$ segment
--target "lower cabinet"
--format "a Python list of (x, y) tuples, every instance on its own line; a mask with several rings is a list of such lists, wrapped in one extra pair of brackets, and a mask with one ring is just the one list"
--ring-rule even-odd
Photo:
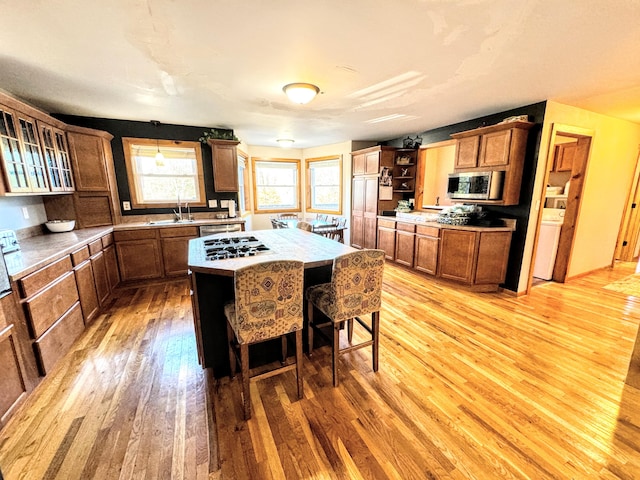
[(110, 291), (105, 259), (104, 252), (100, 251), (90, 257), (92, 267), (93, 271), (95, 284), (99, 302), (101, 306), (107, 299), (109, 297)]
[(120, 276), (117, 258), (116, 249), (114, 245), (109, 245), (103, 250), (104, 256), (109, 289), (111, 292), (120, 282)]
[(143, 280), (148, 279), (161, 278), (163, 274), (161, 259), (160, 245), (159, 241), (156, 237), (156, 229), (145, 229), (143, 230), (135, 230), (115, 231), (114, 234), (119, 269), (122, 281)]
[(187, 226), (185, 227), (176, 227), (159, 229), (161, 241), (162, 253), (164, 272), (166, 276), (186, 275), (188, 272), (188, 245), (190, 240), (198, 236), (198, 228)]
[(427, 274), (464, 284), (480, 291), (495, 291), (505, 279), (512, 234), (510, 230), (493, 231), (488, 229), (456, 227), (452, 228), (408, 223), (379, 218), (378, 235), (378, 247), (386, 252), (386, 259)]
[(9, 417), (13, 412), (25, 399), (28, 391), (22, 362), (15, 330), (14, 325), (12, 324), (0, 329), (0, 365), (2, 365), (2, 375), (0, 375), (0, 428), (4, 425)]
[(77, 287), (82, 311), (85, 324), (90, 323), (98, 313), (100, 304), (99, 304), (91, 261), (87, 259), (83, 262), (74, 268)]
[(36, 352), (43, 375), (49, 373), (55, 364), (69, 349), (74, 342), (84, 330), (84, 325), (80, 303), (76, 302), (72, 308), (64, 315), (41, 336), (34, 343)]

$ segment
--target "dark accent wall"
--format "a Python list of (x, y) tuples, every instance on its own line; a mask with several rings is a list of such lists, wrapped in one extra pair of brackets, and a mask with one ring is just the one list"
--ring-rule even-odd
[[(122, 216), (148, 214), (171, 213), (173, 209), (159, 208), (139, 209), (127, 211), (122, 210), (122, 201), (131, 201), (131, 194), (129, 188), (126, 171), (126, 165), (122, 141), (122, 137), (144, 138), (165, 140), (198, 141), (204, 132), (210, 130), (210, 127), (187, 126), (160, 123), (156, 126), (150, 122), (145, 122), (54, 114), (53, 116), (68, 124), (100, 130), (108, 132), (114, 136), (111, 142), (113, 158), (117, 181), (121, 212)], [(192, 207), (191, 212), (227, 211), (219, 207), (221, 200), (233, 199), (237, 203), (237, 193), (216, 193), (214, 189), (211, 147), (201, 143), (206, 200), (218, 199), (218, 208), (210, 209), (206, 207)]]
[[(451, 139), (450, 135), (455, 133), (495, 124), (509, 117), (519, 115), (529, 115), (529, 120), (537, 124), (529, 132), (523, 172), (522, 185), (520, 195), (520, 204), (513, 206), (482, 206), (484, 210), (495, 212), (504, 218), (517, 219), (516, 228), (513, 234), (505, 282), (502, 286), (508, 290), (517, 291), (518, 284), (522, 263), (528, 223), (540, 145), (542, 127), (547, 102), (533, 104), (458, 123), (419, 133), (422, 138), (422, 146)], [(407, 135), (385, 142), (388, 146), (402, 147), (402, 141)], [(411, 134), (410, 136), (414, 138), (417, 134)]]

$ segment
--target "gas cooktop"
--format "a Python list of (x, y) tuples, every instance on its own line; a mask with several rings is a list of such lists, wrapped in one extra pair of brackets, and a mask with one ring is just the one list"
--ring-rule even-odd
[(269, 247), (253, 236), (243, 236), (239, 237), (233, 237), (209, 239), (204, 241), (205, 254), (206, 260), (218, 260), (235, 258), (253, 256), (270, 251)]

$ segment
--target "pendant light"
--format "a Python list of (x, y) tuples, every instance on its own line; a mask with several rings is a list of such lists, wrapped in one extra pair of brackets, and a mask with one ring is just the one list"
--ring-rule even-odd
[[(156, 166), (160, 167), (164, 166), (164, 162), (165, 158), (159, 148), (159, 141), (157, 138), (156, 141), (157, 151), (155, 155), (155, 160)], [(159, 127), (160, 123), (159, 121), (155, 120), (151, 120), (151, 122), (156, 128)]]

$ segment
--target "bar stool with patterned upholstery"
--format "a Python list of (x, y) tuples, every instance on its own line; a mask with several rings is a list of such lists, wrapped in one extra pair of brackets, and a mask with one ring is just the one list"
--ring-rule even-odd
[[(303, 397), (302, 366), (303, 291), (304, 267), (303, 262), (294, 260), (275, 260), (251, 265), (238, 269), (234, 276), (235, 299), (225, 304), (224, 311), (227, 318), (227, 332), (229, 347), (229, 356), (232, 378), (236, 372), (236, 356), (238, 352), (241, 365), (242, 386), (244, 414), (247, 421), (251, 416), (251, 407), (249, 381), (270, 376), (296, 368), (297, 379), (298, 399)], [(271, 370), (251, 377), (249, 367), (249, 345), (279, 337), (282, 341), (283, 353), (283, 366)], [(296, 363), (286, 364), (286, 335), (295, 331)]]
[[(334, 387), (338, 386), (338, 355), (372, 345), (372, 356), (373, 370), (378, 372), (379, 330), (379, 314), (381, 306), (381, 293), (385, 254), (383, 250), (365, 249), (335, 257), (333, 265), (331, 282), (309, 287), (305, 293), (308, 315), (308, 341), (309, 355), (312, 356), (314, 330), (323, 336), (322, 328), (332, 324), (332, 363)], [(353, 323), (354, 319), (371, 335), (371, 339), (355, 345), (352, 344)], [(339, 346), (339, 334), (343, 322), (347, 322), (347, 329), (349, 346), (342, 349)], [(314, 308), (328, 318), (327, 322), (317, 324), (314, 318)], [(359, 317), (371, 314), (371, 326)]]

